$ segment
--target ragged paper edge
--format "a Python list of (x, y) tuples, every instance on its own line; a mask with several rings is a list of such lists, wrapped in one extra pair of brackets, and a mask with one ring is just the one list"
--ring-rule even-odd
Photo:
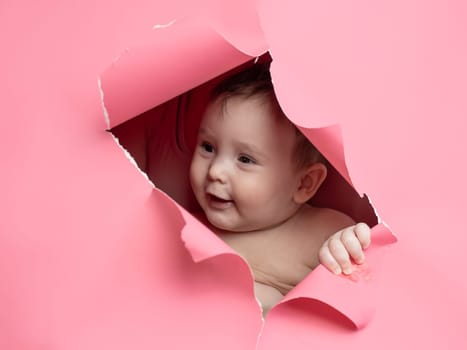
[[(358, 331), (366, 327), (373, 319), (376, 308), (374, 304), (364, 298), (366, 293), (361, 294), (361, 292), (374, 290), (379, 282), (377, 280), (381, 269), (385, 262), (387, 250), (393, 244), (397, 242), (397, 238), (392, 232), (384, 223), (380, 223), (372, 228), (372, 245), (366, 250), (367, 254), (367, 261), (362, 265), (355, 265), (356, 269), (349, 276), (345, 275), (335, 275), (324, 267), (320, 265), (316, 268), (278, 303), (271, 310), (278, 308), (288, 303), (302, 299), (319, 302), (327, 306), (336, 311), (347, 319), (354, 326), (354, 330)], [(347, 292), (345, 299), (348, 299), (348, 291), (353, 295), (352, 304), (349, 309), (337, 300), (337, 303), (330, 302), (331, 299), (336, 301), (336, 297), (328, 298), (334, 293), (326, 293), (326, 289), (331, 288), (332, 284), (336, 290)], [(361, 267), (367, 270), (370, 275), (362, 274)], [(323, 298), (319, 297), (320, 293), (326, 296)], [(329, 288), (326, 284), (321, 283), (328, 281)], [(376, 266), (376, 271), (372, 271)], [(354, 310), (358, 308), (358, 313)], [(312, 288), (314, 284), (316, 287)]]
[(108, 111), (105, 104), (104, 97), (104, 92), (102, 86), (100, 76), (98, 79), (98, 86), (100, 94), (100, 98), (101, 106), (103, 113), (104, 119), (107, 126), (107, 131), (111, 136), (117, 145), (122, 151), (125, 156), (128, 160), (137, 170), (143, 177), (154, 189), (158, 187), (154, 184), (151, 180), (147, 174), (147, 173), (140, 169), (136, 161), (132, 155), (120, 142), (117, 136), (109, 130), (110, 126), (110, 120)]
[(107, 130), (110, 129), (110, 119), (108, 111), (105, 105), (104, 98), (105, 97), (101, 79), (102, 78), (98, 77), (98, 90), (99, 88), (101, 107), (103, 112), (104, 120), (106, 124), (106, 128)]
[[(201, 258), (195, 256), (189, 242), (183, 237), (183, 230), (187, 228), (187, 222), (185, 218), (185, 226), (181, 233), (181, 237), (186, 249), (187, 249), (195, 263), (220, 256), (224, 254), (232, 255), (239, 258), (244, 261), (250, 272), (252, 281), (254, 281), (254, 277), (250, 268), (247, 262), (235, 252), (227, 252), (211, 254)], [(128, 151), (120, 143), (117, 137), (112, 134), (115, 141), (122, 150), (127, 158), (138, 170), (149, 183), (155, 188), (157, 188), (155, 184), (150, 180), (146, 173), (139, 168), (135, 160)], [(110, 117), (104, 102), (104, 91), (102, 85), (101, 78), (98, 81), (99, 90), (101, 95), (101, 102), (105, 120), (108, 127), (110, 127)], [(259, 344), (262, 332), (265, 322), (265, 318), (263, 317), (261, 304), (259, 304), (262, 326), (258, 336), (257, 344)], [(353, 324), (355, 324), (356, 328), (360, 328), (363, 326), (358, 321), (356, 322), (336, 308), (328, 304), (331, 307), (335, 309), (346, 317), (350, 319)], [(175, 20), (174, 20), (164, 25), (155, 25), (152, 29), (163, 29), (169, 27), (175, 23)], [(371, 201), (370, 204), (378, 220), (378, 224), (382, 222), (380, 217), (377, 213), (376, 209)], [(178, 208), (183, 212), (185, 208), (181, 208), (170, 196), (166, 196), (175, 203)], [(233, 46), (225, 37), (223, 37), (226, 42)], [(347, 169), (347, 165), (344, 158), (344, 165)], [(327, 303), (319, 299), (315, 299), (326, 304)], [(260, 56), (256, 56), (255, 61), (256, 62)], [(195, 217), (187, 212), (193, 219)], [(352, 183), (349, 184), (354, 188), (355, 188)], [(239, 62), (240, 66), (243, 62)], [(368, 199), (370, 200), (370, 198), (367, 194)], [(280, 305), (281, 303), (275, 306), (275, 307)], [(206, 230), (210, 231), (207, 227)], [(255, 57), (251, 57), (252, 60)]]
[(167, 28), (171, 26), (177, 21), (176, 19), (172, 19), (172, 20), (165, 24), (156, 24), (151, 28), (154, 30), (163, 29)]
[[(152, 31), (159, 31), (158, 35), (149, 35), (143, 42), (139, 42), (133, 46), (125, 48), (123, 52), (115, 57), (100, 76), (100, 89), (108, 94), (107, 110), (112, 112), (107, 114), (109, 128), (113, 128), (165, 102), (213, 79), (221, 74), (245, 63), (257, 56), (250, 53), (235, 45), (219, 32), (209, 23), (202, 22), (199, 18), (185, 18), (179, 19), (174, 19), (164, 24), (156, 24), (152, 27)], [(142, 94), (135, 95), (132, 103), (129, 107), (121, 108), (122, 96), (136, 90), (140, 91), (157, 90), (159, 85), (154, 77), (160, 66), (154, 66), (153, 62), (160, 57), (160, 49), (165, 49), (180, 57), (189, 57), (200, 65), (202, 69), (190, 77), (181, 75), (179, 87), (171, 83), (169, 88), (152, 95)], [(195, 50), (193, 43), (198, 41), (205, 46), (212, 44), (217, 53), (211, 60), (214, 65), (207, 66), (200, 60), (207, 60), (204, 51)], [(170, 65), (175, 64), (176, 71), (180, 71), (180, 64), (186, 64), (186, 60), (173, 60), (169, 54), (163, 55)], [(150, 89), (138, 90), (142, 85), (135, 83), (137, 77), (146, 75), (147, 79), (143, 81), (143, 85), (147, 85)], [(141, 65), (151, 66), (156, 71), (141, 75)], [(257, 49), (251, 50), (259, 55), (265, 52), (267, 48), (263, 42)], [(170, 45), (180, 36), (187, 41), (186, 45)], [(133, 90), (120, 83), (122, 79), (128, 79)]]

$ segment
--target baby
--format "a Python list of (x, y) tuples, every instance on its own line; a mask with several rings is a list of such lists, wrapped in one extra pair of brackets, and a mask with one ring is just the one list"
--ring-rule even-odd
[(308, 140), (285, 116), (276, 100), (267, 64), (257, 63), (250, 68), (229, 78), (216, 87), (200, 124), (197, 145), (192, 160), (190, 171), (191, 186), (202, 211), (198, 216), (210, 228), (248, 262), (255, 278), (255, 293), (265, 313), (320, 263), (336, 274), (352, 272), (351, 258), (358, 264), (364, 261), (363, 249), (370, 244), (370, 230), (366, 224), (357, 224), (347, 215), (332, 209), (313, 207), (307, 203), (315, 194), (327, 176), (326, 161)]

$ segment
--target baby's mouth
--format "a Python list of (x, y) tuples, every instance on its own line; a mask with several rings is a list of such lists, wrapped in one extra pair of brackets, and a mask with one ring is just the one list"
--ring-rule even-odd
[(228, 199), (224, 199), (208, 193), (207, 195), (208, 201), (209, 206), (215, 209), (226, 209), (233, 205), (233, 201)]

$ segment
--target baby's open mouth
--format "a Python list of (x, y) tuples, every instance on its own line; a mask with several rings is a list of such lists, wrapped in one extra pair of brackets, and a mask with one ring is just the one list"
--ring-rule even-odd
[(209, 194), (207, 195), (209, 204), (212, 208), (219, 209), (225, 209), (229, 207), (233, 204), (233, 201), (229, 199), (226, 199), (218, 197), (212, 194)]

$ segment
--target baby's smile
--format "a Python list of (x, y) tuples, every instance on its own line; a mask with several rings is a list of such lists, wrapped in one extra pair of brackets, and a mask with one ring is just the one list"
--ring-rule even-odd
[(213, 194), (207, 193), (207, 202), (209, 206), (213, 209), (222, 210), (227, 209), (233, 205), (233, 200), (224, 198), (222, 198)]

